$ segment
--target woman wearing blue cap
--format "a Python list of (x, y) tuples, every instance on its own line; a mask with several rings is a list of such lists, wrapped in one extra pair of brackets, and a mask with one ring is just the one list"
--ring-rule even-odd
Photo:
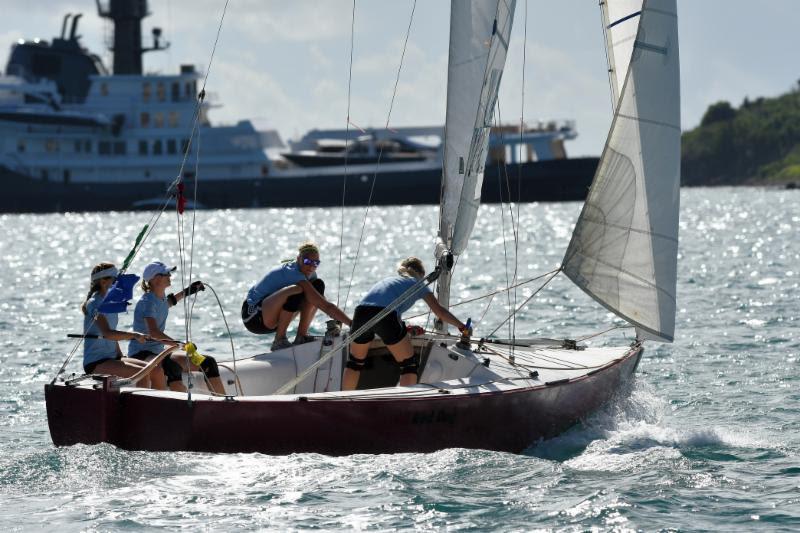
[[(242, 306), (242, 319), (245, 326), (251, 333), (262, 334), (275, 333), (272, 351), (314, 340), (308, 333), (308, 329), (318, 308), (333, 318), (349, 325), (351, 320), (341, 309), (324, 298), (325, 283), (317, 277), (316, 270), (320, 263), (319, 247), (312, 242), (303, 242), (298, 249), (298, 255), (294, 261), (288, 261), (267, 273), (258, 283), (249, 289), (247, 297)], [(288, 327), (299, 312), (300, 318), (295, 343), (289, 342), (286, 336)]]
[[(164, 344), (178, 344), (175, 340), (164, 333), (170, 307), (175, 305), (185, 297), (206, 289), (201, 281), (196, 281), (178, 293), (166, 295), (166, 290), (171, 284), (171, 275), (177, 267), (169, 267), (161, 262), (153, 262), (145, 267), (141, 286), (144, 293), (135, 306), (133, 328), (137, 331), (146, 333), (150, 340), (142, 344), (129, 343), (128, 356), (143, 361), (151, 360), (164, 349)], [(154, 388), (168, 389), (185, 393), (186, 389), (182, 381), (182, 372), (191, 363), (184, 355), (171, 355), (163, 360), (161, 364), (166, 378), (166, 384), (162, 375), (160, 383), (154, 380)], [(199, 367), (191, 364), (192, 370), (201, 369), (207, 378), (212, 391), (219, 394), (225, 394), (216, 361), (213, 357), (205, 356)]]
[[(103, 262), (92, 268), (90, 279), (90, 288), (86, 299), (80, 308), (84, 316), (84, 347), (83, 366), (86, 374), (105, 374), (123, 377), (132, 377), (146, 366), (143, 362), (122, 356), (118, 341), (123, 340), (136, 341), (139, 345), (146, 341), (146, 336), (139, 333), (119, 331), (116, 329), (118, 322), (118, 313), (100, 313), (99, 308), (118, 274), (116, 267), (111, 263)], [(151, 387), (151, 378), (156, 381), (165, 379), (163, 374), (158, 370), (136, 383), (142, 387)]]

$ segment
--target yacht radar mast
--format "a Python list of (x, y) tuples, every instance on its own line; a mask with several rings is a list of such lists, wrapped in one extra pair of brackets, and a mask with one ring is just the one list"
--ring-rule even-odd
[(114, 23), (114, 37), (113, 46), (109, 49), (114, 52), (113, 71), (114, 75), (123, 74), (142, 75), (142, 54), (149, 51), (164, 50), (169, 47), (169, 43), (160, 41), (162, 32), (160, 28), (152, 28), (153, 46), (149, 48), (142, 48), (141, 20), (150, 14), (147, 0), (108, 0), (105, 4), (100, 0), (96, 0), (99, 17), (111, 19)]

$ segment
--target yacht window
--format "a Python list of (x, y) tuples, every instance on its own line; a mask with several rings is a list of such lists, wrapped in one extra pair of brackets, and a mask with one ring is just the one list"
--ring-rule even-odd
[(161, 140), (156, 140), (153, 145), (153, 155), (161, 155), (162, 153), (162, 144)]
[(175, 140), (174, 139), (170, 139), (168, 140), (167, 141), (167, 153), (170, 154), (176, 154), (177, 152), (177, 144)]
[(157, 98), (159, 102), (162, 102), (166, 100), (166, 91), (165, 86), (163, 82), (159, 82), (157, 86)]
[(168, 117), (168, 121), (169, 127), (174, 128), (178, 126), (178, 113), (173, 111), (169, 113)]
[(184, 138), (181, 142), (181, 152), (182, 154), (186, 154), (189, 148), (189, 140)]
[(89, 153), (91, 153), (92, 149), (92, 143), (90, 140), (86, 140), (84, 143), (84, 152)]
[(21, 153), (24, 152), (25, 152), (25, 144), (23, 141), (19, 141), (17, 145), (17, 151)]
[(150, 121), (150, 117), (149, 113), (145, 112), (141, 112), (143, 113), (140, 113), (140, 126), (144, 128), (149, 127)]
[(147, 102), (150, 100), (151, 94), (151, 84), (148, 82), (144, 82), (143, 84), (142, 91), (143, 102)]
[(140, 140), (139, 143), (139, 155), (147, 155), (148, 153), (148, 144), (146, 140)]
[(82, 151), (82, 147), (83, 145), (82, 141), (78, 140), (75, 140), (74, 143), (74, 152), (79, 153)]
[(58, 152), (59, 148), (58, 141), (54, 139), (47, 139), (45, 142), (45, 150), (50, 153), (54, 152)]
[(108, 141), (99, 141), (98, 144), (98, 154), (103, 155), (109, 155), (111, 152), (111, 143)]
[(192, 84), (188, 81), (185, 85), (185, 96), (187, 100), (193, 98)]
[(125, 155), (127, 151), (126, 148), (126, 142), (124, 141), (116, 141), (113, 146), (114, 150), (114, 154), (117, 155)]
[(108, 96), (109, 92), (107, 83), (104, 82), (100, 84), (100, 92), (101, 96)]
[(47, 169), (43, 169), (41, 172), (41, 176), (43, 181), (48, 181), (49, 175), (48, 176), (48, 171)]
[(159, 112), (155, 113), (153, 119), (154, 117), (153, 123), (154, 121), (154, 127), (159, 128), (163, 127), (164, 125), (164, 116), (162, 112)]
[(70, 170), (66, 169), (64, 170), (63, 171), (63, 180), (64, 184), (69, 184), (71, 177)]
[(173, 82), (171, 85), (171, 97), (173, 102), (176, 102), (180, 100), (180, 84), (177, 82)]

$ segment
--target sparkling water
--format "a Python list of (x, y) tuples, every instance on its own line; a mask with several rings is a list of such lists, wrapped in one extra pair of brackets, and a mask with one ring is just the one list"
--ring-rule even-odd
[[(676, 339), (674, 345), (648, 344), (634, 384), (620, 398), (557, 438), (534, 443), (521, 455), (455, 448), (430, 454), (327, 456), (126, 452), (107, 445), (54, 448), (47, 429), (43, 389), (76, 345), (65, 334), (80, 332), (82, 317), (78, 308), (88, 289), (89, 270), (104, 259), (120, 265), (151, 213), (8, 215), (0, 216), (0, 331), (0, 523), (7, 529), (129, 530), (141, 528), (235, 530), (538, 530), (796, 530), (800, 527), (799, 304), (800, 264), (800, 191), (745, 189), (683, 189)], [(253, 336), (242, 327), (239, 312), (247, 288), (283, 259), (293, 258), (298, 243), (308, 238), (319, 242), (327, 297), (350, 312), (364, 292), (409, 254), (421, 257), (430, 269), (438, 211), (433, 206), (380, 208), (362, 209), (282, 209), (197, 212), (192, 252), (190, 213), (183, 220), (186, 248), (178, 247), (179, 222), (174, 212), (163, 215), (129, 270), (137, 274), (152, 259), (178, 265), (173, 290), (200, 278), (212, 288), (199, 295), (188, 321), (182, 304), (172, 310), (166, 332), (177, 338), (191, 337), (202, 350), (223, 360), (232, 358), (227, 319), (238, 358), (267, 350), (272, 336)], [(523, 280), (557, 269), (580, 208), (578, 203), (483, 207), (468, 251), (457, 261), (452, 302), (467, 300), (507, 285), (513, 279)], [(494, 334), (581, 338), (622, 323), (559, 275)], [(459, 318), (473, 317), (476, 336), (488, 335), (542, 284), (540, 279), (517, 290), (453, 308)], [(619, 330), (588, 342), (629, 342), (632, 332)], [(66, 372), (80, 372), (80, 347)], [(321, 333), (326, 316), (319, 315), (312, 329)], [(130, 327), (132, 315), (120, 316), (120, 328)], [(357, 263), (353, 267), (363, 223), (364, 231)], [(428, 315), (412, 319), (424, 325)], [(424, 313), (420, 306), (407, 315)]]

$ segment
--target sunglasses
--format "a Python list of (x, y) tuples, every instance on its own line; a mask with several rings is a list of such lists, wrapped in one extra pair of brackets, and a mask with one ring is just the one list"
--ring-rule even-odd
[(302, 259), (302, 263), (305, 265), (317, 267), (319, 266), (321, 262), (320, 260), (316, 260), (305, 257)]

